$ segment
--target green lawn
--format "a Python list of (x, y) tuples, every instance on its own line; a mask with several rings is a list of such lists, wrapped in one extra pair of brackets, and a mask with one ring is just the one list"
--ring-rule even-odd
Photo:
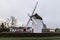
[(15, 37), (17, 38), (12, 37), (8, 38), (10, 37), (1, 37), (0, 40), (60, 40), (60, 37)]

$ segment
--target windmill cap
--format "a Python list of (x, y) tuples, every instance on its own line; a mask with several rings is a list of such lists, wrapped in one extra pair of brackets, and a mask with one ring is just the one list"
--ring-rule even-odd
[(37, 19), (43, 20), (42, 19), (41, 15), (40, 17), (37, 13), (35, 14), (31, 17), (35, 17)]

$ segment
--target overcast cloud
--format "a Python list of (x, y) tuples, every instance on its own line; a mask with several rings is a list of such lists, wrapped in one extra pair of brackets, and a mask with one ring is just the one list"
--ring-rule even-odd
[[(29, 17), (28, 18), (28, 13), (31, 14), (33, 10), (36, 3), (36, 0), (0, 0), (0, 17), (4, 17), (15, 16), (17, 20), (18, 18), (21, 22), (22, 20), (22, 23), (26, 23), (28, 21)], [(36, 12), (42, 17), (44, 22), (47, 26), (48, 27), (52, 28), (56, 28), (56, 27), (60, 28), (60, 0), (37, 0), (39, 1), (38, 4), (37, 8), (35, 12), (36, 14)]]

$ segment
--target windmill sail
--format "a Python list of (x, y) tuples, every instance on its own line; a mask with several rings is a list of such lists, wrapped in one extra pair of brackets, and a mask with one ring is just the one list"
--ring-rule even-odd
[(31, 16), (29, 16), (30, 18), (27, 23), (28, 26), (29, 23), (31, 19), (32, 21), (32, 16), (36, 9), (38, 2), (38, 0), (35, 6)]
[(35, 11), (38, 3), (38, 0), (36, 4), (36, 5), (32, 13), (32, 16)]

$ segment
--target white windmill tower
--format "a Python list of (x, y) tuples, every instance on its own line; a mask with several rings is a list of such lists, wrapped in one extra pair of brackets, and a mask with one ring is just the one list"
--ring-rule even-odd
[(31, 20), (31, 23), (32, 21), (31, 26), (34, 30), (34, 33), (41, 33), (42, 32), (42, 28), (46, 28), (46, 26), (43, 22), (42, 16), (41, 18), (37, 13), (35, 15), (34, 13), (36, 9), (38, 2), (38, 0), (33, 11), (31, 16), (29, 16), (30, 18), (27, 23), (27, 27), (29, 24)]

